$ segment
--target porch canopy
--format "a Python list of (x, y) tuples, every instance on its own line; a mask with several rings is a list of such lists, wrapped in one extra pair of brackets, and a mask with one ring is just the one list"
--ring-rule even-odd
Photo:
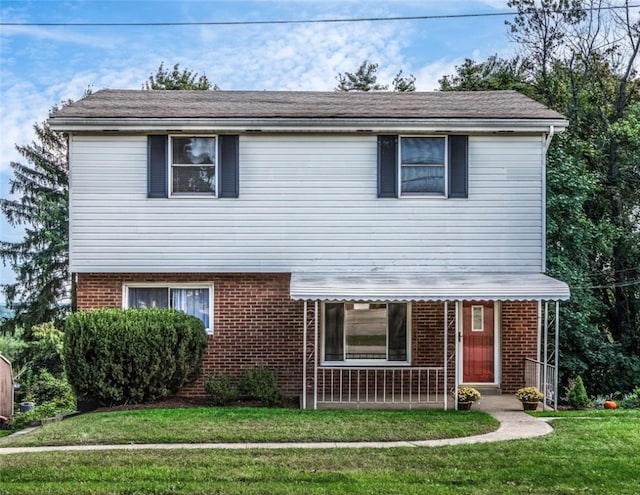
[[(303, 408), (307, 408), (307, 362), (313, 361), (313, 408), (318, 408), (318, 374), (319, 364), (317, 355), (319, 330), (319, 301), (348, 302), (389, 302), (444, 301), (444, 326), (443, 363), (448, 361), (448, 302), (473, 301), (538, 301), (539, 315), (538, 340), (542, 345), (541, 362), (544, 372), (538, 385), (542, 384), (546, 395), (548, 375), (553, 374), (553, 382), (549, 390), (557, 408), (559, 312), (559, 302), (570, 298), (570, 288), (563, 282), (540, 273), (427, 273), (377, 272), (315, 273), (293, 272), (290, 281), (290, 299), (304, 301), (303, 356), (303, 389), (302, 400)], [(554, 334), (555, 346), (554, 357), (555, 365), (551, 374), (547, 370), (550, 357), (548, 350), (548, 327), (555, 327)], [(311, 353), (307, 354), (307, 330), (311, 323), (314, 328), (314, 342)], [(442, 390), (446, 392), (448, 385), (448, 367), (444, 366), (437, 370), (442, 372)], [(308, 322), (308, 301), (314, 301), (313, 320)], [(555, 304), (555, 317), (549, 321), (549, 304), (553, 300)], [(459, 379), (456, 368), (454, 398), (457, 393)], [(447, 409), (447, 392), (443, 396), (443, 407)], [(351, 372), (358, 369), (351, 367), (347, 371), (350, 383)], [(342, 372), (342, 368), (332, 367), (328, 370)], [(457, 357), (459, 338), (455, 342)], [(401, 368), (410, 372), (413, 368)], [(544, 335), (540, 334), (544, 327)], [(457, 329), (457, 314), (455, 325)]]
[(467, 273), (463, 274), (385, 273), (295, 273), (291, 274), (290, 297), (295, 300), (358, 301), (450, 301), (473, 300), (518, 301), (557, 301), (568, 300), (570, 296), (569, 287), (563, 282), (542, 274), (534, 273)]

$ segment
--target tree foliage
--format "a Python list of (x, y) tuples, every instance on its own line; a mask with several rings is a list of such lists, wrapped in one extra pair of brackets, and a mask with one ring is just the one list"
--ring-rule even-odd
[(178, 62), (174, 65), (172, 70), (165, 68), (163, 63), (161, 63), (155, 74), (151, 74), (142, 89), (153, 90), (219, 90), (218, 86), (210, 82), (205, 74), (201, 75), (188, 69), (184, 69), (180, 70)]
[(518, 11), (514, 21), (507, 23), (513, 40), (519, 44), (520, 54), (509, 61), (492, 57), (480, 63), (468, 60), (453, 74), (440, 79), (441, 90), (516, 89), (561, 112), (569, 118), (570, 124), (566, 132), (554, 138), (547, 159), (547, 272), (564, 280), (572, 287), (572, 300), (561, 305), (561, 376), (565, 384), (572, 376), (581, 375), (590, 392), (606, 394), (616, 390), (629, 390), (638, 385), (640, 366), (640, 170), (637, 159), (640, 149), (640, 98), (637, 68), (640, 43), (640, 24), (632, 19), (628, 2), (623, 9), (608, 9), (608, 3), (582, 0), (512, 0), (508, 3)]
[(0, 255), (4, 264), (10, 266), (16, 275), (16, 282), (2, 286), (9, 308), (14, 311), (14, 316), (3, 320), (1, 328), (3, 333), (13, 333), (17, 327), (25, 328), (25, 336), (28, 340), (30, 329), (35, 325), (50, 321), (59, 321), (69, 309), (70, 278), (68, 268), (68, 169), (66, 136), (62, 133), (53, 131), (46, 122), (34, 125), (36, 138), (30, 145), (17, 145), (16, 148), (28, 163), (11, 162), (13, 176), (10, 180), (10, 197), (0, 199), (0, 209), (11, 226), (18, 227), (23, 226), (25, 230), (23, 239), (18, 242), (0, 241)]
[[(0, 256), (5, 266), (10, 266), (16, 277), (16, 282), (1, 286), (9, 307), (15, 316), (1, 320), (0, 329), (1, 333), (13, 333), (16, 328), (22, 328), (25, 340), (31, 340), (31, 327), (48, 322), (58, 323), (70, 309), (72, 292), (69, 264), (68, 197), (68, 171), (67, 138), (64, 133), (53, 131), (46, 122), (34, 125), (35, 139), (30, 145), (16, 145), (16, 149), (26, 159), (26, 163), (11, 162), (13, 176), (10, 180), (10, 197), (0, 199), (0, 210), (13, 227), (25, 227), (24, 238), (18, 242), (0, 241)], [(179, 64), (175, 64), (171, 72), (161, 64), (155, 74), (144, 84), (147, 89), (175, 89), (215, 90), (207, 78), (187, 69), (180, 70)], [(54, 112), (59, 109), (55, 105), (50, 112)]]
[[(369, 62), (365, 59), (354, 74), (350, 72), (340, 73), (336, 76), (338, 84), (334, 91), (342, 91), (346, 92), (357, 91), (369, 92), (367, 91), (386, 91), (390, 88), (388, 84), (378, 84), (377, 77), (378, 64)], [(392, 87), (394, 92), (410, 92), (415, 91), (415, 77), (411, 74), (408, 76), (402, 76), (403, 72), (401, 69), (396, 75), (392, 82)]]

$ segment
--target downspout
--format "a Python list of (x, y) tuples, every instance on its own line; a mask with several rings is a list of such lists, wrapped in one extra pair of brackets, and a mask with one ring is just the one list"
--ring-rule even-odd
[(542, 240), (541, 253), (541, 269), (542, 273), (546, 273), (546, 162), (546, 156), (555, 132), (554, 126), (550, 124), (548, 133), (543, 142), (542, 167), (542, 178), (541, 205), (542, 213), (541, 217), (542, 225), (542, 231), (541, 236)]
[(544, 148), (545, 157), (550, 145), (555, 133), (554, 126), (550, 124), (549, 128), (549, 132), (545, 141)]

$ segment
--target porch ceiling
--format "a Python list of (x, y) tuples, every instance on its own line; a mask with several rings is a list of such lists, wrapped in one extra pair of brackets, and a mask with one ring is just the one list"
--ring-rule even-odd
[(569, 287), (563, 282), (540, 273), (478, 273), (456, 274), (378, 273), (297, 273), (291, 274), (290, 295), (293, 300), (371, 301), (453, 301), (466, 300), (553, 301), (568, 300), (570, 296)]

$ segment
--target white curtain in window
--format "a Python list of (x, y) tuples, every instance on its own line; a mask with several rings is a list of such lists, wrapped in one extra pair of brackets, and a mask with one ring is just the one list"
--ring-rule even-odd
[(171, 305), (173, 309), (181, 310), (186, 313), (197, 317), (202, 320), (206, 328), (209, 328), (209, 289), (171, 289)]

